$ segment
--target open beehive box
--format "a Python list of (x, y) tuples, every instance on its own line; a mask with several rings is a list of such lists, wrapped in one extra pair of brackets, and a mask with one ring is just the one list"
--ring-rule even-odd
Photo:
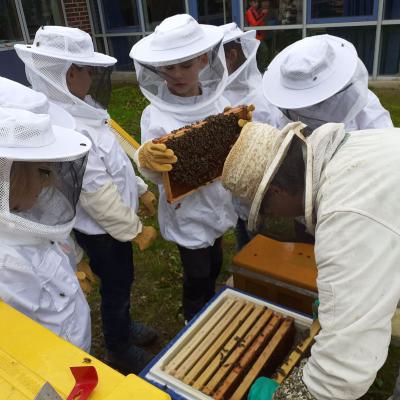
[(172, 397), (188, 399), (218, 399), (245, 400), (251, 385), (258, 376), (273, 376), (282, 372), (281, 367), (291, 354), (298, 352), (305, 338), (309, 336), (312, 320), (304, 315), (296, 313), (231, 289), (225, 289), (199, 316), (158, 359), (145, 375), (145, 378), (169, 390)]
[(167, 147), (173, 150), (178, 159), (177, 163), (173, 165), (172, 171), (163, 173), (163, 180), (167, 201), (172, 203), (191, 193), (198, 188), (212, 182), (221, 176), (225, 160), (230, 150), (240, 135), (241, 128), (238, 124), (239, 119), (246, 119), (248, 109), (254, 109), (254, 106), (238, 106), (220, 114), (211, 116), (204, 120), (172, 132), (152, 141), (156, 143), (165, 143)]

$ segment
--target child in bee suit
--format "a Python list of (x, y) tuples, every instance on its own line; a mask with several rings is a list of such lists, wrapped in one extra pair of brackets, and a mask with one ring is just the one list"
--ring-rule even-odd
[(233, 208), (231, 196), (217, 181), (203, 187), (173, 204), (167, 203), (160, 172), (170, 170), (176, 159), (172, 151), (164, 145), (151, 143), (153, 139), (214, 114), (222, 112), (229, 104), (222, 96), (227, 77), (222, 42), (223, 33), (218, 27), (198, 24), (191, 16), (183, 14), (167, 18), (156, 28), (154, 33), (144, 38), (132, 47), (130, 54), (134, 61), (138, 81), (142, 92), (151, 103), (143, 112), (141, 120), (142, 145), (136, 155), (136, 162), (142, 174), (158, 184), (160, 194), (158, 214), (161, 234), (167, 240), (177, 244), (183, 268), (183, 310), (185, 319), (190, 320), (214, 294), (216, 281), (222, 265), (222, 236), (227, 230), (235, 225), (237, 218)]
[[(300, 121), (307, 125), (311, 131), (328, 122), (344, 123), (348, 132), (355, 130), (393, 127), (390, 115), (381, 105), (376, 95), (368, 89), (368, 72), (365, 66), (358, 57), (357, 52), (353, 45), (344, 39), (330, 35), (317, 35), (299, 40), (286, 48), (277, 55), (270, 64), (263, 77), (263, 86), (264, 95), (268, 101), (277, 107), (292, 121)], [(338, 74), (333, 74), (333, 70), (337, 70)]]
[[(73, 117), (62, 108), (53, 103), (49, 102), (46, 96), (42, 93), (33, 90), (19, 83), (0, 76), (0, 107), (14, 108), (26, 110), (38, 114), (43, 114), (48, 113), (52, 124), (75, 130), (75, 121)], [(88, 292), (94, 280), (94, 278), (90, 268), (84, 260), (82, 260), (83, 252), (70, 235), (66, 240), (59, 244), (71, 260), (71, 264), (77, 269), (77, 275), (81, 286), (84, 292)]]
[[(267, 123), (280, 129), (284, 127), (290, 121), (278, 108), (267, 101), (262, 92), (262, 76), (257, 66), (257, 62), (256, 55), (260, 42), (256, 37), (256, 31), (253, 30), (244, 32), (234, 23), (230, 23), (220, 27), (224, 30), (224, 37), (223, 42), (227, 68), (228, 72), (228, 81), (223, 95), (228, 99), (233, 106), (244, 104), (253, 104), (255, 107), (252, 118), (254, 122), (262, 122)], [(233, 200), (236, 211), (239, 217), (237, 225), (235, 230), (237, 242), (237, 251), (250, 241), (251, 235), (247, 229), (247, 223), (249, 208), (234, 198)]]
[(37, 31), (34, 42), (31, 46), (15, 45), (16, 51), (25, 64), (27, 76), (34, 89), (40, 91), (66, 110), (75, 118), (77, 130), (89, 137), (93, 145), (88, 158), (88, 163), (84, 178), (82, 191), (78, 205), (75, 227), (75, 236), (79, 244), (89, 256), (91, 269), (100, 277), (101, 311), (104, 336), (107, 350), (106, 361), (124, 372), (138, 373), (152, 358), (151, 354), (140, 347), (154, 341), (158, 335), (154, 330), (130, 319), (130, 297), (134, 274), (132, 247), (131, 241), (135, 242), (142, 251), (155, 239), (156, 233), (153, 227), (143, 226), (137, 214), (139, 196), (151, 211), (155, 197), (147, 190), (147, 185), (135, 175), (131, 162), (123, 151), (107, 124), (109, 117), (106, 109), (110, 95), (111, 84), (110, 79), (111, 68), (117, 60), (106, 55), (94, 52), (92, 40), (88, 34), (78, 29), (55, 26), (44, 26)]
[(50, 124), (50, 117), (46, 114), (36, 114), (20, 109), (0, 108), (0, 159), (1, 163), (0, 176), (0, 239), (0, 298), (7, 303), (68, 341), (89, 352), (91, 343), (90, 310), (75, 275), (74, 266), (59, 244), (67, 239), (74, 225), (76, 204), (78, 200), (87, 159), (91, 144), (87, 138), (75, 131)]

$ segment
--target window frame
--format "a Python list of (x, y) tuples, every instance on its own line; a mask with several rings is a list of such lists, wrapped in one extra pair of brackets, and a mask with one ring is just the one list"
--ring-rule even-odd
[[(18, 21), (20, 25), (23, 40), (12, 40), (4, 43), (0, 43), (0, 51), (6, 51), (13, 50), (15, 44), (28, 44), (33, 42), (30, 36), (23, 8), (22, 1), (20, 0), (12, 0), (14, 2), (17, 13)], [(61, 4), (62, 14), (67, 27), (67, 21), (65, 9), (64, 2), (63, 0), (59, 0)]]

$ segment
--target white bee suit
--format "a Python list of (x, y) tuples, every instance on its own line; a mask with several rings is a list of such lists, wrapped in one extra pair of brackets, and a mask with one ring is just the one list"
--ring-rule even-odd
[[(90, 35), (78, 29), (58, 26), (45, 26), (37, 31), (33, 46), (15, 45), (18, 56), (25, 62), (28, 78), (35, 89), (45, 94), (54, 102), (72, 115), (76, 124), (76, 129), (90, 139), (92, 143), (84, 178), (81, 196), (77, 209), (76, 229), (88, 235), (109, 234), (117, 240), (124, 242), (132, 240), (142, 231), (142, 225), (137, 215), (138, 197), (147, 190), (147, 186), (141, 179), (136, 177), (131, 163), (105, 122), (110, 118), (104, 108), (108, 102), (111, 89), (110, 78), (110, 67), (116, 63), (116, 58), (95, 52)], [(72, 64), (92, 67), (90, 92), (83, 100), (70, 93), (65, 75)]]
[[(143, 39), (133, 46), (130, 55), (133, 59), (141, 90), (151, 103), (143, 112), (141, 122), (141, 139), (142, 143), (203, 119), (211, 115), (223, 112), (224, 107), (231, 105), (222, 95), (227, 79), (225, 59), (221, 42), (223, 34), (219, 27), (198, 24), (190, 15), (176, 15), (165, 20), (158, 26), (153, 34)], [(161, 235), (167, 240), (189, 249), (200, 249), (214, 245), (215, 240), (236, 224), (237, 216), (233, 208), (231, 196), (218, 181), (203, 187), (174, 204), (167, 203), (163, 186), (161, 182), (161, 175), (139, 167), (141, 173), (159, 184), (160, 195), (158, 212)], [(207, 63), (198, 74), (199, 96), (182, 97), (172, 94), (167, 86), (165, 76), (159, 68), (195, 59), (202, 55), (207, 55)]]
[(147, 186), (142, 179), (136, 176), (131, 162), (117, 141), (107, 124), (108, 115), (105, 111), (102, 119), (95, 117), (90, 120), (90, 108), (81, 107), (86, 118), (75, 115), (76, 129), (90, 139), (92, 143), (92, 148), (89, 154), (87, 166), (83, 182), (83, 189), (77, 209), (77, 217), (75, 229), (87, 234), (91, 235), (108, 233), (116, 239), (122, 241), (132, 240), (142, 229), (142, 225), (137, 215), (138, 207), (138, 198), (147, 191)]
[(258, 122), (267, 123), (279, 129), (283, 128), (289, 121), (278, 108), (273, 105), (264, 97), (262, 87), (262, 76), (257, 66), (256, 56), (260, 41), (255, 38), (256, 31), (248, 31), (244, 32), (234, 23), (229, 23), (221, 27), (224, 31), (224, 38), (223, 42), (225, 47), (229, 43), (234, 42), (241, 46), (243, 53), (244, 61), (237, 69), (228, 76), (228, 82), (223, 94), (233, 106), (244, 104), (252, 104), (256, 107), (253, 113), (253, 121)]
[(12, 241), (9, 236), (5, 237), (1, 234), (0, 255), (0, 298), (7, 303), (63, 338), (87, 352), (90, 351), (91, 343), (90, 310), (84, 295), (80, 287), (69, 259), (58, 243), (47, 240), (31, 240), (22, 245), (20, 239)]
[[(233, 207), (230, 193), (223, 188), (220, 182), (214, 182), (185, 197), (178, 202), (173, 204), (167, 203), (163, 184), (158, 185), (160, 194), (158, 212), (160, 231), (164, 238), (187, 248), (196, 249), (211, 246), (217, 238), (223, 235), (227, 230), (235, 225), (237, 217)], [(163, 135), (188, 124), (190, 121), (183, 121), (172, 115), (165, 113), (150, 104), (144, 111), (141, 121), (142, 143)], [(212, 115), (223, 111), (224, 107), (229, 104), (221, 99), (208, 108), (205, 115)], [(160, 184), (160, 175), (141, 168), (140, 172), (145, 176)], [(195, 122), (194, 118), (191, 122)]]
[[(89, 351), (91, 342), (90, 311), (75, 274), (71, 261), (57, 242), (65, 242), (74, 225), (75, 219), (75, 208), (80, 192), (90, 141), (78, 132), (51, 125), (49, 116), (44, 114), (36, 114), (20, 109), (0, 108), (0, 129), (3, 133), (0, 143), (0, 157), (2, 165), (0, 172), (0, 298), (50, 330), (84, 350)], [(43, 173), (37, 196), (32, 197), (31, 186), (34, 180), (32, 172), (22, 190), (13, 179), (24, 179), (24, 168)], [(22, 198), (31, 198), (30, 205), (20, 206)]]
[[(312, 190), (315, 197), (316, 226), (315, 231), (315, 252), (318, 269), (318, 289), (320, 301), (319, 316), (322, 328), (312, 349), (311, 356), (304, 370), (303, 379), (309, 390), (318, 400), (339, 399), (347, 400), (359, 398), (366, 392), (386, 359), (391, 336), (391, 320), (400, 297), (400, 271), (398, 267), (400, 256), (400, 195), (396, 189), (400, 183), (399, 156), (400, 140), (399, 129), (355, 131), (346, 135), (331, 159), (326, 159), (319, 163), (319, 174), (314, 166), (313, 175), (317, 177), (314, 181)], [(314, 155), (324, 157), (319, 148), (312, 143)]]
[[(311, 350), (311, 355), (303, 369), (302, 387), (291, 386), (290, 377), (277, 392), (281, 398), (296, 399), (299, 393), (309, 391), (316, 400), (356, 400), (366, 393), (386, 359), (391, 338), (391, 321), (400, 298), (400, 192), (396, 189), (400, 184), (400, 129), (392, 128), (357, 131), (346, 133), (343, 124), (330, 123), (322, 126), (305, 139), (306, 151), (305, 215), (308, 231), (315, 233), (315, 253), (318, 272), (317, 284), (320, 303), (318, 317), (322, 328)], [(262, 202), (275, 173), (281, 164), (290, 141), (286, 135), (265, 173), (250, 210), (249, 224), (252, 228), (269, 216), (263, 212)]]

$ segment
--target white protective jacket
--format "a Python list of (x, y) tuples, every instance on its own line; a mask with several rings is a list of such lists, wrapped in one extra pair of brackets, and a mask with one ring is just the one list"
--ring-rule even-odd
[(119, 241), (129, 241), (136, 237), (142, 230), (142, 225), (137, 215), (138, 207), (138, 198), (147, 191), (147, 186), (142, 179), (136, 176), (132, 164), (106, 123), (109, 117), (106, 111), (95, 110), (91, 115), (91, 107), (85, 107), (75, 106), (68, 109), (75, 118), (77, 130), (89, 138), (92, 142), (92, 147), (89, 153), (88, 160), (83, 182), (82, 191), (77, 208), (75, 229), (88, 235), (92, 235), (108, 233)]
[(370, 90), (368, 90), (368, 98), (367, 103), (361, 111), (356, 115), (354, 119), (346, 124), (346, 131), (372, 129), (385, 128), (389, 128), (393, 127), (393, 123), (391, 119), (390, 114), (381, 104), (377, 96)]
[(313, 181), (315, 232), (315, 253), (318, 270), (319, 318), (322, 328), (312, 348), (311, 355), (303, 371), (303, 381), (312, 395), (318, 400), (356, 400), (365, 393), (373, 382), (377, 372), (385, 362), (391, 337), (391, 320), (400, 297), (400, 190), (400, 128), (359, 131), (345, 134), (342, 128), (338, 142), (334, 137), (324, 140), (322, 135), (318, 146), (313, 140), (314, 133), (309, 138), (314, 153)]
[[(170, 204), (167, 202), (160, 174), (155, 173), (144, 168), (139, 168), (142, 175), (159, 184), (159, 201), (158, 212), (160, 231), (164, 239), (190, 249), (204, 248), (213, 245), (215, 240), (236, 224), (237, 216), (233, 208), (231, 194), (223, 188), (219, 181), (213, 183), (203, 187), (174, 204)], [(225, 99), (221, 98), (200, 111), (196, 118), (167, 113), (152, 105), (147, 106), (142, 115), (141, 122), (141, 133), (142, 143), (153, 139), (213, 114), (220, 113), (229, 104)], [(188, 101), (188, 98), (179, 98), (183, 101)], [(137, 166), (139, 164), (136, 158)]]
[(90, 351), (91, 341), (90, 310), (70, 262), (67, 256), (57, 243), (42, 239), (31, 238), (23, 240), (19, 236), (18, 240), (13, 241), (9, 233), (2, 233), (0, 241), (0, 298), (13, 307), (52, 331), (59, 336), (88, 352)]
[(252, 104), (256, 107), (253, 113), (253, 121), (256, 122), (266, 123), (275, 127), (281, 129), (290, 121), (277, 107), (273, 105), (264, 97), (262, 87), (262, 76), (257, 67), (256, 58), (247, 60), (248, 63), (233, 81), (227, 85), (223, 95), (234, 106), (245, 104)]

